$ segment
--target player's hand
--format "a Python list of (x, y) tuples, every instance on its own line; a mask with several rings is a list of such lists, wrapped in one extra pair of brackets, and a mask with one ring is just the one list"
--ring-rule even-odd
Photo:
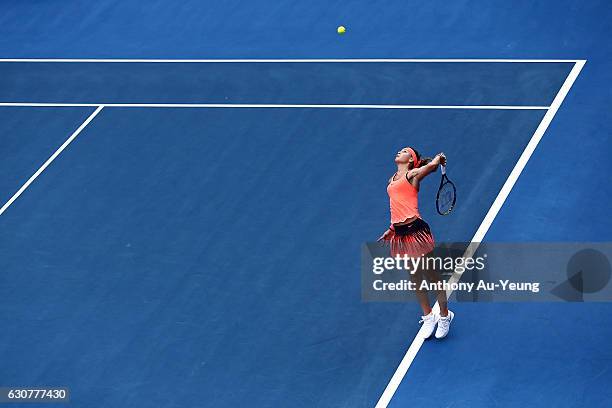
[(391, 239), (395, 232), (390, 229), (387, 229), (381, 236), (377, 241), (378, 242), (383, 241), (387, 241)]
[(447, 162), (446, 157), (444, 154), (445, 153), (439, 153), (438, 156), (440, 165), (445, 166)]

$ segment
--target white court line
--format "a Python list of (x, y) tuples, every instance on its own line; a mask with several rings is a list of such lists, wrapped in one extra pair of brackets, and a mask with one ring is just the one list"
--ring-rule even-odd
[(449, 63), (479, 63), (481, 62), (490, 63), (575, 63), (580, 60), (551, 59), (97, 59), (93, 58), (85, 59), (54, 59), (46, 58), (10, 59), (0, 59), (0, 62), (26, 62), (57, 63)]
[[(514, 167), (475, 234), (463, 257), (469, 257), (474, 254), (501, 208), (544, 134), (587, 60), (579, 60), (575, 64), (539, 125)], [(424, 342), (423, 336), (420, 329), (376, 405), (376, 408), (386, 408)], [(460, 280), (461, 274), (456, 271), (449, 280), (451, 284)], [(433, 308), (435, 313), (439, 313), (439, 305), (437, 301)], [(453, 291), (449, 289), (446, 296), (450, 297)]]
[(103, 108), (103, 106), (98, 106), (96, 110), (78, 127), (75, 131), (47, 160), (21, 187), (0, 209), (0, 217), (8, 208), (35, 180), (63, 151), (99, 113)]
[(484, 110), (548, 110), (549, 106), (527, 106), (505, 105), (389, 105), (379, 104), (375, 105), (353, 104), (228, 104), (168, 103), (56, 103), (34, 102), (1, 102), (0, 107), (94, 107), (98, 106), (111, 107), (136, 108), (296, 108), (335, 109), (461, 109)]

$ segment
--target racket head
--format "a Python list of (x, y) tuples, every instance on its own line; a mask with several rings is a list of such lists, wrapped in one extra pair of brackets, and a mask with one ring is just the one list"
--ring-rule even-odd
[(441, 184), (436, 197), (436, 206), (437, 212), (441, 215), (448, 215), (453, 209), (455, 205), (456, 201), (456, 189), (454, 184), (450, 180), (446, 179)]

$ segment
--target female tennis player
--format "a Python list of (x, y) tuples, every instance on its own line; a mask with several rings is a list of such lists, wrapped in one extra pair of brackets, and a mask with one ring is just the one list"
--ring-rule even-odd
[[(395, 158), (397, 171), (389, 180), (387, 190), (390, 201), (391, 223), (390, 228), (378, 239), (389, 244), (392, 256), (402, 256), (419, 257), (429, 254), (434, 248), (434, 239), (428, 224), (421, 218), (418, 207), (418, 193), (421, 180), (438, 169), (438, 165), (446, 165), (446, 156), (441, 152), (432, 159), (422, 158), (416, 150), (410, 147), (406, 147), (398, 152)], [(435, 332), (435, 338), (443, 338), (448, 334), (454, 314), (448, 310), (445, 290), (438, 291), (437, 297), (440, 308), (440, 315), (434, 314), (429, 302), (427, 291), (416, 290), (417, 298), (423, 311), (421, 332), (425, 338), (429, 338)], [(430, 281), (441, 281), (436, 271), (416, 271), (412, 276), (416, 279), (418, 289), (425, 273)]]

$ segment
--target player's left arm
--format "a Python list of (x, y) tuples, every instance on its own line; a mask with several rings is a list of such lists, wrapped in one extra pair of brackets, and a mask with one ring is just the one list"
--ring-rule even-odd
[(433, 172), (437, 171), (439, 165), (446, 165), (446, 158), (444, 153), (439, 153), (428, 163), (411, 171), (413, 174), (410, 176), (415, 178), (419, 181), (421, 180)]

